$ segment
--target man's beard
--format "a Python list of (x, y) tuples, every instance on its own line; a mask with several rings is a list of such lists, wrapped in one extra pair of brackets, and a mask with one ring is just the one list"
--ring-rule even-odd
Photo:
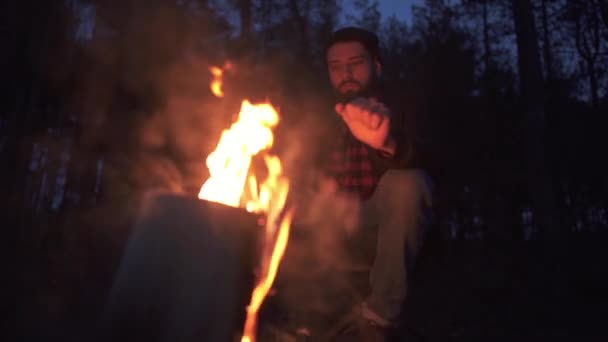
[[(379, 82), (378, 78), (374, 76), (366, 86), (357, 81), (352, 79), (346, 80), (340, 83), (337, 88), (334, 88), (334, 93), (336, 98), (336, 102), (343, 103), (347, 103), (351, 101), (356, 98), (363, 97), (367, 98), (378, 95), (379, 87)], [(359, 88), (355, 90), (349, 90), (344, 92), (340, 90), (343, 86), (349, 84), (356, 84)]]

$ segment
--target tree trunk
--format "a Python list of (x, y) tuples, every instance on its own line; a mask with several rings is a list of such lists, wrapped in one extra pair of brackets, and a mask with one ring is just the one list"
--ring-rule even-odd
[(598, 84), (597, 75), (595, 68), (595, 64), (593, 60), (586, 60), (587, 67), (587, 71), (589, 75), (589, 81), (591, 96), (591, 101), (592, 107), (598, 109), (599, 105)]
[(542, 0), (541, 5), (543, 36), (543, 53), (545, 72), (545, 76), (548, 81), (554, 80), (552, 55), (551, 48), (551, 43), (549, 29), (548, 21), (547, 4), (547, 0)]
[(578, 54), (585, 63), (586, 71), (588, 75), (590, 87), (590, 96), (591, 104), (595, 109), (599, 106), (598, 83), (597, 77), (596, 64), (601, 52), (601, 41), (600, 14), (597, 13), (598, 8), (593, 4), (587, 4), (575, 9), (575, 16), (574, 20), (575, 30), (575, 41)]
[(599, 8), (600, 15), (604, 24), (606, 30), (604, 30), (604, 37), (608, 42), (608, 0), (597, 0)]
[(241, 23), (240, 42), (241, 47), (243, 48), (251, 44), (251, 37), (252, 15), (252, 4), (251, 0), (239, 0), (238, 4), (239, 8), (240, 18)]
[(552, 179), (547, 160), (545, 136), (545, 118), (542, 71), (532, 5), (530, 0), (513, 0), (512, 5), (517, 41), (521, 99), (521, 103), (525, 114), (524, 126), (524, 153), (527, 171), (528, 192), (534, 211), (534, 217), (541, 233), (548, 237), (556, 237), (557, 227), (553, 227), (553, 217), (554, 213), (553, 206)]
[(298, 7), (299, 1), (294, 0), (290, 0), (289, 5), (290, 11), (296, 26), (296, 29), (300, 37), (300, 45), (299, 47), (300, 57), (304, 58), (308, 57), (310, 44), (309, 39), (307, 18), (301, 13)]
[(487, 74), (491, 66), (491, 50), (489, 30), (488, 19), (488, 0), (483, 0), (482, 7), (483, 32), (484, 54), (485, 74)]

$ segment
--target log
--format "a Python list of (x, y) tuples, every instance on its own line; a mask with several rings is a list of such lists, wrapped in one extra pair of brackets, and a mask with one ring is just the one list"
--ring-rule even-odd
[(258, 224), (259, 217), (243, 210), (180, 195), (161, 193), (146, 194), (133, 232), (126, 247), (101, 321), (99, 337), (105, 341), (172, 341), (232, 341), (241, 334), (246, 309), (254, 284), (254, 270), (257, 264), (259, 240), (263, 231)]

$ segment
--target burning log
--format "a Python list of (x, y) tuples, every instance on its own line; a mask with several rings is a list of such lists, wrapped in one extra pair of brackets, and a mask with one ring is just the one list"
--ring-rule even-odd
[(257, 246), (263, 232), (258, 225), (259, 216), (248, 213), (244, 210), (184, 196), (168, 194), (150, 194), (145, 198), (142, 210), (131, 238), (127, 246), (111, 292), (103, 323), (104, 341), (230, 341), (238, 337), (243, 328), (245, 312), (255, 282), (253, 271), (259, 261)]

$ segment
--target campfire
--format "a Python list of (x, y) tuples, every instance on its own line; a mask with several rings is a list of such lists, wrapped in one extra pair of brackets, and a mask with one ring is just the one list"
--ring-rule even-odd
[[(209, 179), (203, 184), (198, 197), (203, 200), (219, 203), (229, 206), (243, 209), (249, 212), (265, 215), (265, 231), (260, 263), (257, 275), (258, 279), (249, 303), (241, 342), (254, 342), (255, 338), (258, 312), (274, 281), (281, 260), (287, 245), (293, 210), (285, 208), (290, 183), (283, 173), (281, 161), (278, 157), (269, 153), (274, 141), (273, 130), (279, 122), (278, 111), (269, 103), (252, 103), (247, 100), (243, 100), (237, 120), (227, 129), (223, 131), (216, 148), (205, 160), (210, 173)], [(218, 67), (210, 67), (213, 78), (210, 89), (218, 97), (223, 97), (222, 78), (224, 70), (230, 68), (230, 64), (226, 64), (223, 69)], [(260, 181), (250, 169), (254, 156), (262, 157), (268, 170), (266, 178)]]

